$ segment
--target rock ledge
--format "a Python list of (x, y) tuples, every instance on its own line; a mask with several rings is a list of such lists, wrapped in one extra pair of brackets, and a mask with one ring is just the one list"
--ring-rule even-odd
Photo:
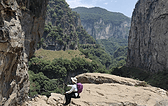
[[(83, 92), (80, 95), (81, 98), (76, 99), (72, 99), (70, 106), (167, 106), (168, 104), (168, 97), (165, 90), (158, 88), (150, 86), (136, 86), (145, 82), (141, 81), (135, 80), (129, 78), (125, 78), (113, 75), (104, 74), (96, 73), (86, 73), (77, 76), (78, 81), (82, 82), (84, 86)], [(64, 95), (59, 94), (51, 93), (51, 95), (48, 99), (46, 96), (40, 96), (40, 95), (30, 101), (27, 102), (27, 106), (42, 106), (40, 105), (47, 106), (62, 106), (62, 104), (64, 100)]]

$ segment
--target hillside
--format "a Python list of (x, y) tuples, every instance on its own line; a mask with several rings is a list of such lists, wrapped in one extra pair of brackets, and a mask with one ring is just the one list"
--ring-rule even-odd
[(99, 44), (104, 48), (105, 48), (105, 51), (109, 54), (113, 56), (115, 51), (119, 48), (124, 46), (128, 46), (128, 40), (126, 39), (121, 39), (123, 38), (117, 39), (119, 38), (112, 38), (114, 37), (107, 39), (98, 39), (97, 42)]
[[(47, 8), (47, 12), (45, 24), (44, 33), (42, 39), (41, 37), (41, 41), (38, 46), (38, 49), (42, 48), (46, 50), (60, 51), (61, 50), (65, 51), (68, 50), (80, 50), (86, 56), (90, 59), (98, 62), (98, 64), (103, 65), (104, 65), (107, 69), (112, 62), (112, 61), (109, 54), (107, 54), (103, 48), (99, 46), (96, 45), (96, 42), (94, 38), (87, 33), (85, 29), (81, 26), (80, 15), (75, 12), (71, 10), (65, 0), (50, 0), (48, 5)], [(101, 51), (101, 53), (99, 52), (101, 54), (96, 55), (95, 51)], [(64, 53), (62, 52), (62, 57), (66, 57), (67, 56), (63, 56)], [(94, 47), (94, 52), (92, 52)], [(86, 45), (89, 45), (87, 48)]]
[(95, 40), (88, 34), (86, 32), (81, 25), (81, 22), (79, 16), (76, 12), (71, 11), (71, 10), (65, 0), (50, 0), (48, 5), (47, 6), (47, 12), (45, 21), (45, 25), (43, 37), (41, 38), (41, 42), (39, 43), (38, 48), (41, 48), (51, 50), (70, 50), (68, 49), (74, 50), (78, 49), (78, 43), (83, 44), (95, 44)]

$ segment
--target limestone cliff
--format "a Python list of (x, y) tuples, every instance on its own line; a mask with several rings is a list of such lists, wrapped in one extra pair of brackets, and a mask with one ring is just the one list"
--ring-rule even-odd
[(168, 29), (167, 25), (168, 21), (168, 1), (166, 0), (139, 0), (137, 3), (133, 13), (131, 24), (131, 28), (129, 36), (128, 48), (127, 65), (130, 66), (142, 68), (146, 70), (155, 71), (163, 71), (164, 69), (168, 69), (168, 42)]
[(86, 31), (96, 39), (107, 39), (111, 37), (118, 38), (122, 38), (127, 39), (128, 37), (128, 35), (130, 24), (128, 21), (125, 21), (118, 25), (116, 25), (112, 23), (106, 23), (101, 19), (95, 22), (91, 22), (93, 23), (82, 21), (82, 25)]
[[(145, 82), (131, 79), (129, 78), (125, 78), (117, 76), (105, 74), (95, 73), (87, 73), (77, 76), (78, 82), (79, 82), (83, 83), (84, 87), (84, 88), (79, 98), (76, 99), (72, 98), (71, 104), (68, 106), (167, 106), (168, 104), (168, 97), (165, 90), (147, 85)], [(64, 95), (59, 94), (51, 93), (51, 95), (48, 99), (46, 96), (42, 96), (38, 95), (37, 97), (33, 98), (24, 105), (38, 106), (42, 106), (40, 105), (47, 106), (62, 106), (62, 105), (64, 101)]]
[(28, 69), (27, 63), (29, 58), (31, 57), (35, 50), (35, 47), (38, 41), (42, 35), (43, 33), (45, 17), (45, 13), (47, 2), (49, 0), (0, 0), (0, 54), (0, 105), (3, 106), (13, 106), (22, 105), (26, 98), (29, 90)]
[(87, 32), (96, 39), (107, 39), (111, 37), (116, 38), (122, 38), (127, 39), (128, 37), (129, 30), (130, 26), (130, 18), (127, 17), (120, 13), (112, 12), (110, 12), (104, 9), (97, 7), (89, 8), (81, 7), (78, 7), (73, 9), (73, 11), (76, 11), (79, 15), (80, 13), (81, 21), (82, 25)]

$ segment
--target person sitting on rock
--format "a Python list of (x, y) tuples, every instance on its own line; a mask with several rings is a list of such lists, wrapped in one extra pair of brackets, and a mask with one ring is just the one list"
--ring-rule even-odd
[(63, 105), (68, 105), (70, 102), (72, 97), (73, 98), (78, 98), (79, 93), (78, 95), (77, 91), (78, 93), (77, 85), (77, 81), (76, 77), (71, 77), (71, 78), (73, 85), (68, 85), (66, 86), (71, 87), (71, 89), (65, 93), (66, 103)]

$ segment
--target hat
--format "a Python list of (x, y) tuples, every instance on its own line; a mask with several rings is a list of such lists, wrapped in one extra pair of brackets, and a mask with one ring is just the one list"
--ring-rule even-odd
[(76, 77), (71, 77), (72, 82), (77, 83), (77, 81)]

